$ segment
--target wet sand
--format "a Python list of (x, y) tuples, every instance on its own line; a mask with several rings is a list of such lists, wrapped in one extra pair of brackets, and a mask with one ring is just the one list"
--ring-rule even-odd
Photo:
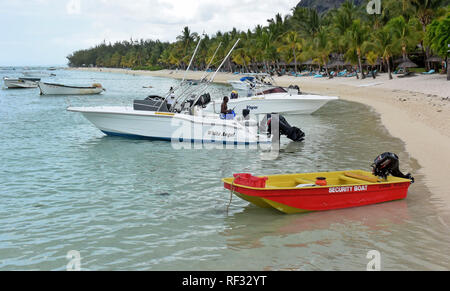
[[(297, 85), (305, 92), (337, 96), (344, 100), (359, 102), (367, 105), (374, 109), (380, 116), (383, 124), (392, 136), (400, 138), (405, 144), (407, 152), (417, 160), (426, 179), (425, 183), (436, 198), (442, 200), (449, 209), (450, 207), (450, 81), (446, 81), (446, 75), (419, 75), (415, 77), (400, 79), (394, 75), (394, 80), (388, 80), (387, 74), (382, 74), (375, 79), (369, 77), (362, 81), (355, 78), (321, 78), (284, 76), (275, 78), (275, 83), (281, 86)], [(121, 69), (91, 68), (81, 68), (75, 70), (82, 70), (155, 76), (182, 79), (185, 71), (164, 70), (152, 72), (146, 71), (134, 71)], [(229, 80), (237, 80), (242, 76), (229, 73), (218, 73), (214, 81), (218, 83), (225, 83)], [(189, 72), (185, 77), (189, 79), (198, 79), (203, 76), (203, 72)]]

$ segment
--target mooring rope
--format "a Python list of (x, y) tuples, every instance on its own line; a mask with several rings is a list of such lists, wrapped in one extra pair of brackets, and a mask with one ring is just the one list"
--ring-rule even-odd
[(229, 212), (229, 208), (232, 202), (232, 200), (234, 189), (234, 184), (235, 178), (233, 178), (233, 180), (231, 184), (230, 191), (230, 200), (227, 206), (227, 216)]

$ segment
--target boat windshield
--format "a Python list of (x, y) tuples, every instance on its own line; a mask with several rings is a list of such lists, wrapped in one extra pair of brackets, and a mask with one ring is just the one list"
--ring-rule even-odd
[(276, 87), (274, 88), (270, 88), (272, 89), (265, 90), (256, 94), (257, 95), (263, 95), (277, 93), (287, 93), (287, 92), (284, 88), (280, 87)]
[(256, 78), (253, 77), (244, 77), (239, 80), (243, 82), (244, 82), (248, 80), (249, 81), (251, 82), (252, 81)]

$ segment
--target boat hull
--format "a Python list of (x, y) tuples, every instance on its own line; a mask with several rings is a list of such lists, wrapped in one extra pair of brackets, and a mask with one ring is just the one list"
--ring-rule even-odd
[(256, 129), (242, 126), (232, 120), (228, 120), (212, 119), (181, 114), (147, 111), (137, 111), (130, 107), (120, 107), (76, 108), (71, 107), (67, 111), (80, 112), (88, 120), (100, 130), (107, 135), (119, 136), (131, 138), (142, 138), (175, 142), (215, 143), (236, 145), (237, 144), (242, 144), (246, 145), (264, 143), (270, 143), (270, 138), (264, 135), (257, 134)]
[(41, 95), (93, 95), (102, 93), (105, 90), (101, 87), (83, 87), (67, 86), (56, 84), (52, 84), (40, 82), (39, 81), (38, 85), (41, 92)]
[[(393, 177), (389, 177), (388, 181), (375, 183), (359, 183), (335, 185), (316, 187), (275, 189), (270, 187), (260, 189), (233, 184), (233, 178), (224, 179), (224, 187), (243, 199), (258, 206), (266, 208), (274, 208), (284, 213), (288, 214), (349, 208), (381, 203), (392, 201), (406, 199), (411, 180)], [(369, 177), (372, 173), (361, 171), (352, 171)], [(330, 173), (317, 173), (314, 175), (325, 176)], [(276, 178), (278, 176), (269, 176), (269, 181)], [(345, 172), (334, 172), (342, 176)]]
[(228, 81), (228, 82), (234, 89), (238, 90), (245, 91), (250, 89), (250, 87), (249, 83), (240, 81), (232, 80)]
[[(292, 95), (285, 93), (276, 93), (263, 96), (248, 97), (228, 100), (228, 108), (233, 108), (235, 112), (240, 113), (245, 109), (249, 109), (251, 114), (264, 114), (277, 113), (287, 115), (296, 115), (311, 114), (315, 112), (331, 100), (338, 100), (338, 97), (310, 95)], [(208, 112), (220, 112), (221, 106), (221, 102), (213, 101), (204, 109)]]
[(20, 89), (37, 88), (38, 86), (37, 82), (31, 81), (30, 80), (18, 79), (4, 78), (4, 85), (6, 88), (13, 89)]

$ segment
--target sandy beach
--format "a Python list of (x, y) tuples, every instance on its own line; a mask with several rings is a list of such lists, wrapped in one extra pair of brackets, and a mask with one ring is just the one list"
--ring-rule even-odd
[[(446, 75), (419, 75), (415, 77), (400, 79), (394, 75), (394, 80), (389, 80), (387, 74), (382, 74), (375, 79), (369, 77), (362, 81), (355, 78), (329, 78), (297, 77), (287, 76), (275, 77), (275, 82), (281, 86), (297, 85), (305, 92), (337, 96), (344, 100), (359, 102), (367, 105), (374, 109), (380, 116), (383, 124), (392, 136), (399, 138), (405, 143), (406, 149), (410, 156), (417, 160), (426, 179), (426, 184), (434, 195), (445, 201), (450, 208), (450, 176), (450, 81), (446, 81)], [(82, 70), (155, 76), (182, 79), (184, 71), (163, 70), (151, 72), (147, 71), (135, 71), (120, 69), (98, 68), (79, 68), (73, 70)], [(216, 83), (225, 83), (229, 80), (239, 79), (241, 75), (235, 75), (228, 73), (218, 73), (215, 79)], [(187, 79), (199, 79), (204, 72), (188, 72)]]

